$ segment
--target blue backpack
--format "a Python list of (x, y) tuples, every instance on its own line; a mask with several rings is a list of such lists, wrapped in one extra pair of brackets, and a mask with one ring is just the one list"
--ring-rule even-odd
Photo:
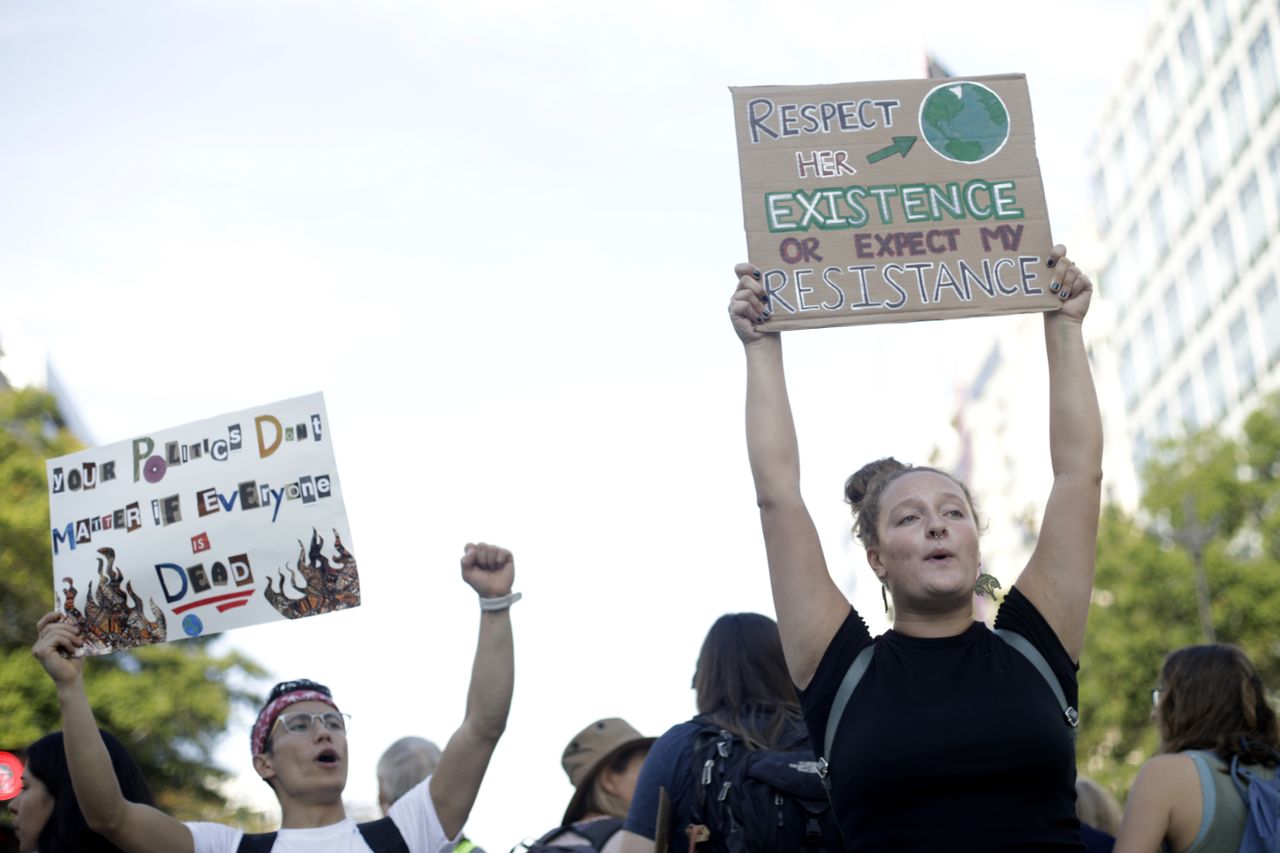
[(1246, 824), (1239, 849), (1240, 853), (1277, 853), (1280, 849), (1280, 769), (1272, 780), (1256, 776), (1239, 765), (1239, 755), (1232, 757), (1230, 772), (1231, 778), (1245, 803), (1247, 810)]

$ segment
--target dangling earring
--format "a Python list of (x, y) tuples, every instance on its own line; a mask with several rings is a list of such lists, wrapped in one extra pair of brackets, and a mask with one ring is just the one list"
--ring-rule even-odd
[(886, 616), (890, 615), (890, 606), (887, 597), (887, 584), (886, 586), (882, 580), (882, 599), (884, 606)]
[(996, 597), (996, 590), (1000, 589), (1002, 585), (998, 579), (993, 575), (981, 571), (977, 579), (974, 590), (975, 595), (988, 598), (994, 601)]

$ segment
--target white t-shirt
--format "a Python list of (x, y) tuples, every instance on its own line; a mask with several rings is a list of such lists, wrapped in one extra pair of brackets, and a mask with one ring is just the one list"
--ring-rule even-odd
[[(451, 853), (461, 834), (448, 840), (441, 826), (429, 793), (429, 778), (416, 786), (394, 803), (388, 813), (404, 838), (410, 853)], [(340, 822), (317, 828), (279, 830), (272, 851), (276, 853), (372, 853), (354, 821), (347, 818)], [(243, 835), (242, 830), (220, 824), (207, 822), (190, 822), (185, 824), (192, 833), (195, 853), (235, 853)]]

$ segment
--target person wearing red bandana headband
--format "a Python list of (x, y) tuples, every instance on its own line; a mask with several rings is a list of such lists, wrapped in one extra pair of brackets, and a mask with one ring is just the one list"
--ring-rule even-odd
[(274, 687), (249, 734), (254, 769), (275, 792), (282, 810), (281, 831), (252, 836), (232, 827), (206, 822), (183, 823), (156, 809), (123, 799), (83, 688), (82, 659), (71, 655), (83, 643), (75, 626), (53, 611), (41, 618), (33, 652), (55, 683), (62, 712), (68, 767), (88, 826), (127, 853), (249, 853), (262, 850), (283, 853), (450, 853), (460, 836), (497, 743), (505, 727), (513, 690), (513, 646), (509, 608), (521, 595), (512, 591), (515, 564), (509, 550), (483, 543), (466, 545), (461, 562), (463, 580), (480, 595), (481, 625), (463, 723), (448, 742), (435, 772), (397, 801), (382, 820), (360, 825), (346, 817), (342, 801), (348, 770), (347, 720), (326, 686), (307, 680), (284, 682)]

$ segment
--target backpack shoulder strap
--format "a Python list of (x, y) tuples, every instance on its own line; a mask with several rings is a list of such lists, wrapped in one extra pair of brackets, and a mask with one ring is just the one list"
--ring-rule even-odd
[(237, 853), (269, 853), (273, 847), (277, 836), (277, 832), (269, 832), (265, 833), (244, 833), (237, 848)]
[(843, 678), (835, 696), (827, 720), (822, 753), (819, 757), (824, 763), (829, 761), (836, 731), (851, 696), (870, 665), (875, 649), (873, 642), (859, 652)]
[(587, 839), (591, 844), (592, 850), (601, 851), (605, 845), (615, 834), (621, 830), (624, 822), (619, 818), (609, 818), (582, 822), (571, 825), (573, 832)]
[(358, 829), (365, 841), (374, 853), (411, 853), (399, 829), (390, 817), (385, 817), (378, 820), (358, 824)]
[(1035, 668), (1052, 691), (1059, 705), (1063, 710), (1064, 721), (1070, 726), (1071, 739), (1075, 741), (1079, 717), (1077, 709), (1068, 704), (1061, 685), (1041, 653), (1021, 634), (1005, 629), (996, 629), (993, 633), (1028, 660)]

